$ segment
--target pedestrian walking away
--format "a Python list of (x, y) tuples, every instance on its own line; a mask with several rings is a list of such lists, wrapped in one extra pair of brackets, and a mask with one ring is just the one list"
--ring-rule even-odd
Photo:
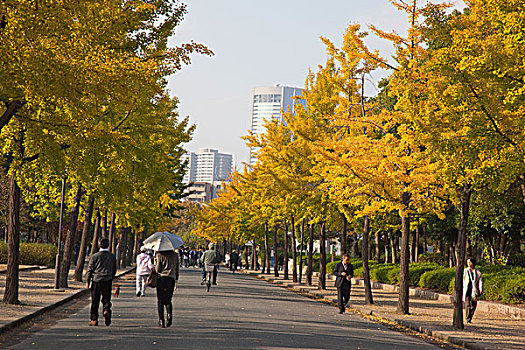
[(109, 240), (105, 238), (99, 242), (100, 251), (92, 256), (89, 261), (86, 277), (87, 285), (91, 292), (91, 296), (92, 300), (90, 314), (89, 326), (98, 326), (99, 310), (99, 305), (102, 301), (103, 309), (103, 314), (106, 326), (111, 325), (111, 306), (112, 282), (116, 274), (116, 256), (108, 250), (109, 244)]
[(143, 245), (141, 248), (141, 253), (137, 256), (136, 263), (136, 293), (137, 297), (141, 296), (144, 297), (145, 293), (146, 281), (149, 274), (153, 267), (151, 259), (151, 255), (147, 254), (147, 249)]
[[(158, 251), (156, 254), (156, 261), (155, 270), (160, 276), (157, 281), (156, 292), (157, 290), (157, 305), (159, 321), (159, 326), (163, 328), (171, 326), (173, 321), (172, 298), (179, 276), (179, 255), (173, 250), (171, 251)], [(166, 308), (166, 322), (164, 318), (164, 308)]]
[(233, 250), (230, 256), (230, 268), (233, 274), (236, 270), (238, 265), (239, 256), (235, 249)]
[(467, 258), (467, 267), (464, 271), (463, 276), (463, 301), (465, 302), (466, 314), (466, 319), (467, 323), (471, 323), (473, 316), (477, 306), (477, 301), (483, 292), (482, 285), (481, 272), (475, 268), (476, 262), (474, 258)]
[(203, 285), (205, 282), (206, 274), (206, 270), (207, 266), (214, 265), (213, 274), (213, 285), (216, 285), (217, 275), (217, 264), (219, 264), (221, 260), (220, 252), (219, 254), (216, 250), (214, 250), (215, 246), (214, 243), (209, 243), (208, 247), (209, 249), (204, 252), (200, 259), (200, 261), (203, 267), (201, 284)]
[(338, 302), (339, 314), (343, 314), (345, 312), (345, 308), (350, 299), (351, 287), (351, 279), (353, 276), (353, 265), (349, 261), (349, 254), (343, 254), (341, 262), (337, 263), (334, 267), (333, 273), (336, 277), (335, 285), (337, 288), (337, 298)]

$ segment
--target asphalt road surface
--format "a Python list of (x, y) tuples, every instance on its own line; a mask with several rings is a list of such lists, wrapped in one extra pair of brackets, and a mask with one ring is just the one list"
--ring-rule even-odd
[(418, 339), (392, 330), (351, 313), (337, 314), (337, 308), (305, 297), (240, 273), (233, 275), (223, 268), (219, 273), (217, 286), (213, 286), (209, 294), (200, 283), (200, 271), (196, 269), (182, 269), (178, 287), (174, 296), (174, 323), (171, 328), (159, 329), (156, 311), (155, 289), (148, 289), (146, 297), (136, 297), (133, 278), (119, 282), (121, 289), (120, 297), (113, 299), (113, 324), (106, 328), (102, 317), (98, 327), (89, 327), (89, 307), (85, 301), (81, 309), (68, 316), (36, 331), (28, 332), (17, 340), (17, 344), (6, 345), (8, 349), (109, 349), (133, 350), (137, 349), (205, 349), (209, 350), (224, 349), (437, 349), (438, 347)]

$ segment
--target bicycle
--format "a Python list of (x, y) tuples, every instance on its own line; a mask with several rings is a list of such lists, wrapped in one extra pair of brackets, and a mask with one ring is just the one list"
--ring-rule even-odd
[(215, 265), (206, 265), (206, 276), (205, 283), (207, 290), (207, 292), (209, 292), (212, 284), (213, 273), (215, 268)]

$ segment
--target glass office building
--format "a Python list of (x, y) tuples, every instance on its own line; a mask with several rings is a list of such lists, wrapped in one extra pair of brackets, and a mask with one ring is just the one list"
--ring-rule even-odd
[[(255, 134), (260, 134), (265, 133), (264, 122), (272, 118), (277, 119), (282, 122), (284, 122), (281, 112), (287, 113), (289, 109), (294, 114), (298, 103), (304, 105), (305, 104), (304, 100), (297, 100), (292, 97), (302, 95), (302, 89), (293, 87), (277, 85), (273, 87), (257, 87), (253, 89), (252, 97), (251, 116), (251, 131)], [(256, 148), (250, 148), (250, 164), (252, 165), (256, 163)]]

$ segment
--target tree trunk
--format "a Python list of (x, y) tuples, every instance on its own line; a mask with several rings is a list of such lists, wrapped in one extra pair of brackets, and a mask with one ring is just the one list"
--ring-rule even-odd
[(264, 228), (264, 254), (263, 273), (271, 274), (270, 273), (270, 254), (268, 236), (268, 225), (265, 221)]
[(388, 264), (388, 231), (383, 231), (385, 235), (385, 253), (385, 259), (383, 261), (386, 263), (384, 264)]
[(420, 229), (419, 218), (418, 220), (415, 231), (415, 236), (414, 243), (415, 241), (414, 248), (414, 262), (416, 262), (416, 264), (419, 260), (418, 255), (419, 257), (419, 249), (420, 233)]
[(341, 256), (348, 253), (347, 240), (347, 219), (344, 213), (341, 213), (341, 246), (342, 254)]
[(127, 245), (126, 264), (124, 265), (128, 266), (132, 265), (134, 256), (134, 244), (135, 242), (132, 235), (133, 232), (130, 226), (126, 230), (127, 241)]
[(391, 254), (391, 263), (396, 263), (396, 247), (397, 249), (396, 243), (395, 232), (391, 230), (390, 230), (389, 234), (390, 238)]
[[(125, 267), (125, 262), (126, 250), (125, 252), (126, 246), (126, 237), (125, 228), (121, 227), (120, 230), (120, 234), (117, 252), (116, 251), (117, 259), (117, 269), (121, 269), (121, 267)], [(115, 242), (117, 239), (115, 235), (114, 240)]]
[(314, 231), (314, 224), (312, 223), (313, 224), (308, 224), (309, 228), (309, 240), (308, 245), (307, 272), (307, 284), (311, 286), (312, 285), (313, 265), (313, 253)]
[(423, 223), (421, 229), (422, 227), (423, 241), (423, 252), (421, 253), (426, 253), (427, 251), (427, 240), (426, 227), (426, 223)]
[(60, 274), (59, 284), (59, 288), (68, 288), (68, 276), (70, 268), (74, 245), (77, 238), (77, 227), (81, 198), (83, 194), (82, 187), (83, 186), (79, 185), (74, 199), (75, 204), (72, 208), (70, 215), (70, 221), (68, 231), (66, 236), (66, 240), (64, 248), (64, 253), (61, 265)]
[(357, 233), (354, 230), (353, 235), (352, 253), (352, 257), (354, 258), (356, 258), (359, 256), (358, 239)]
[(295, 284), (298, 280), (297, 267), (297, 252), (296, 243), (295, 228), (295, 224), (294, 217), (292, 214), (291, 219), (291, 235), (292, 255), (292, 261), (293, 259), (292, 270), (293, 281)]
[(302, 281), (302, 273), (303, 263), (302, 259), (303, 253), (304, 247), (303, 249), (304, 235), (304, 231), (305, 221), (303, 218), (301, 225), (301, 233), (300, 246), (299, 265), (299, 271), (298, 282), (301, 283)]
[(109, 238), (107, 227), (107, 209), (105, 209), (103, 218), (102, 219), (102, 238), (110, 239)]
[(278, 262), (277, 243), (277, 229), (278, 231), (277, 225), (274, 225), (273, 240), (273, 259), (274, 275), (275, 277), (279, 277), (278, 266)]
[(362, 243), (362, 259), (363, 275), (365, 294), (365, 304), (373, 304), (373, 298), (371, 288), (370, 278), (369, 271), (369, 261), (368, 252), (370, 225), (369, 217), (365, 215), (364, 219), (364, 223)]
[(250, 261), (251, 266), (251, 270), (256, 270), (256, 266), (255, 262), (256, 256), (256, 249), (255, 240), (253, 240), (253, 242), (251, 250), (251, 263)]
[(248, 252), (248, 247), (249, 246), (245, 245), (244, 250), (244, 254), (245, 266), (247, 270), (249, 268), (248, 255), (249, 255)]
[(110, 222), (109, 235), (110, 246), (109, 247), (110, 251), (114, 254), (116, 253), (116, 248), (117, 242), (115, 229), (116, 223), (116, 215), (115, 213), (111, 213), (111, 218)]
[(410, 220), (407, 214), (401, 217), (402, 234), (401, 239), (400, 273), (399, 294), (397, 308), (397, 313), (404, 314), (409, 314), (409, 247), (410, 225)]
[(288, 262), (288, 249), (289, 245), (288, 238), (288, 224), (289, 223), (285, 222), (284, 243), (284, 267), (283, 265), (284, 271), (284, 279), (287, 280), (289, 279)]
[(380, 234), (378, 230), (376, 230), (374, 234), (375, 246), (375, 262), (378, 263), (380, 262), (380, 238), (379, 236)]
[(410, 260), (409, 258), (410, 263), (415, 262), (414, 257), (415, 249), (414, 251), (415, 241), (415, 232), (410, 232), (410, 244), (409, 248), (410, 256)]
[(95, 197), (91, 196), (88, 201), (83, 227), (79, 254), (75, 271), (74, 276), (75, 281), (82, 282), (82, 279), (85, 262), (86, 256), (87, 244), (90, 227), (93, 212), (94, 202), (94, 198)]
[(322, 220), (320, 228), (320, 251), (319, 270), (318, 289), (326, 289), (326, 262), (327, 264), (326, 257), (326, 222)]
[(130, 261), (130, 264), (133, 264), (136, 260), (137, 255), (138, 257), (139, 251), (139, 243), (138, 232), (135, 230), (133, 230), (134, 239), (133, 248), (133, 253), (132, 257)]
[(100, 212), (101, 211), (97, 210), (95, 222), (94, 231), (91, 248), (90, 257), (98, 251), (99, 234), (100, 230), (100, 225), (101, 217)]
[(455, 279), (454, 302), (453, 328), (458, 329), (464, 329), (463, 318), (463, 302), (462, 298), (463, 288), (463, 273), (465, 261), (465, 257), (466, 239), (469, 210), (470, 200), (472, 192), (471, 188), (469, 186), (465, 186), (462, 190), (462, 196), (460, 212), (460, 222), (456, 247), (457, 255)]
[(19, 264), (20, 229), (20, 189), (13, 173), (9, 180), (9, 194), (8, 205), (9, 209), (8, 216), (8, 226), (7, 230), (8, 242), (8, 257), (7, 261), (5, 290), (3, 298), (3, 302), (9, 304), (20, 304), (19, 298)]
[(13, 100), (9, 102), (9, 103), (6, 107), (6, 109), (4, 113), (0, 116), (0, 133), (2, 129), (2, 128), (8, 124), (11, 119), (16, 113), (24, 104), (25, 103), (19, 100)]

